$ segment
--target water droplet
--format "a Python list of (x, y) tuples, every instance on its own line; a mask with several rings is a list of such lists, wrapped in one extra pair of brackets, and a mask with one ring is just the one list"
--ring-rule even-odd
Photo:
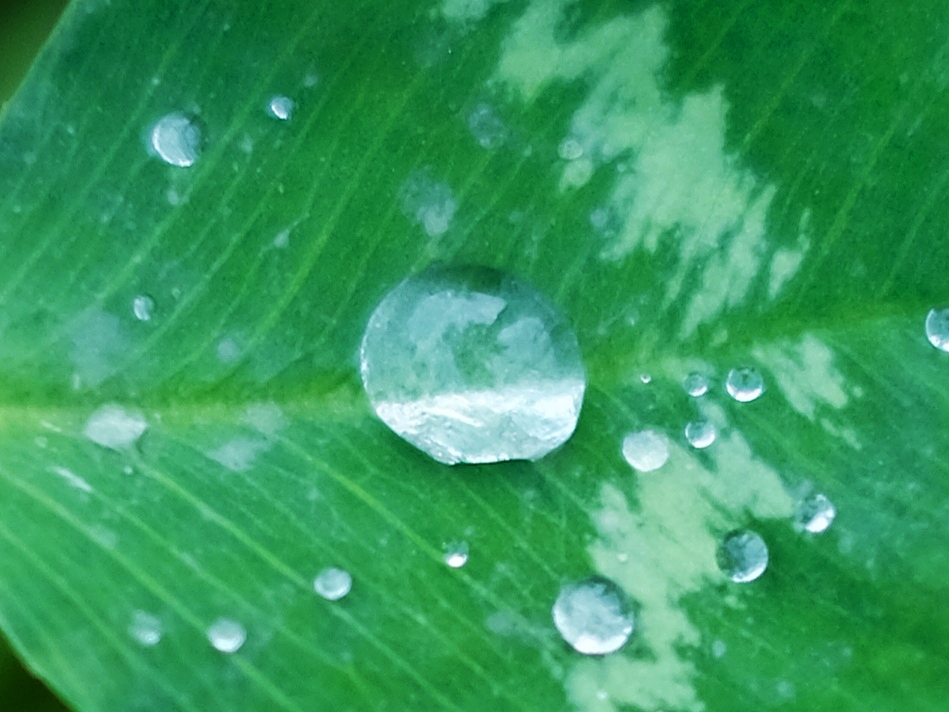
[(219, 618), (207, 629), (207, 637), (212, 646), (220, 652), (230, 654), (238, 651), (244, 644), (246, 640), (246, 631), (242, 624), (232, 619), (226, 618)]
[(179, 112), (172, 112), (158, 120), (152, 127), (149, 134), (149, 146), (152, 153), (171, 165), (181, 167), (190, 167), (195, 163), (199, 155), (201, 146), (201, 131), (196, 121)]
[(685, 428), (685, 434), (686, 438), (692, 447), (698, 449), (703, 449), (708, 447), (713, 444), (717, 436), (717, 431), (715, 427), (711, 422), (703, 420), (689, 422)]
[(458, 204), (449, 186), (443, 182), (436, 181), (426, 168), (413, 174), (407, 179), (400, 192), (401, 201), (404, 212), (422, 226), (429, 237), (437, 237), (447, 232), (457, 209)]
[(162, 624), (158, 618), (144, 611), (136, 610), (132, 616), (132, 620), (128, 629), (129, 634), (141, 645), (147, 647), (151, 647), (159, 643), (163, 634)]
[(652, 379), (651, 375), (646, 373), (640, 375), (640, 379), (641, 383), (646, 384), (647, 384), (651, 383)]
[(748, 367), (730, 369), (725, 383), (728, 394), (735, 400), (741, 402), (751, 402), (761, 396), (765, 389), (763, 377), (756, 369)]
[(368, 322), (360, 350), (362, 380), (375, 412), (395, 433), (442, 463), (485, 463), (519, 459), (536, 460), (563, 444), (574, 433), (586, 384), (576, 336), (553, 304), (528, 285), (508, 275), (484, 268), (435, 268), (404, 280), (383, 299)]
[(622, 589), (610, 579), (594, 576), (579, 583), (565, 585), (561, 590), (552, 609), (552, 614), (555, 625), (566, 642), (579, 652), (588, 655), (605, 655), (620, 649), (628, 640), (634, 629), (634, 617), (631, 603)]
[(107, 404), (99, 408), (91, 414), (85, 425), (83, 432), (84, 436), (101, 446), (116, 450), (121, 450), (132, 446), (143, 434), (149, 425), (142, 414), (115, 404)]
[(132, 310), (135, 317), (140, 321), (149, 321), (152, 319), (155, 303), (153, 299), (146, 295), (139, 295), (134, 298), (132, 304)]
[(292, 100), (285, 96), (274, 96), (270, 101), (268, 105), (268, 113), (274, 118), (281, 120), (287, 120), (291, 118), (294, 108), (294, 104)]
[(797, 506), (794, 518), (795, 526), (800, 529), (815, 534), (822, 533), (830, 527), (836, 515), (836, 509), (832, 502), (823, 494), (814, 494), (801, 501)]
[(762, 575), (768, 566), (768, 548), (761, 536), (751, 530), (741, 530), (732, 532), (725, 536), (717, 552), (717, 562), (720, 569), (734, 582), (743, 583), (754, 581)]
[(931, 309), (928, 313), (925, 322), (925, 329), (927, 338), (933, 346), (943, 351), (949, 352), (949, 308), (944, 309)]
[(330, 567), (321, 571), (314, 581), (314, 590), (322, 597), (331, 601), (336, 601), (346, 596), (351, 590), (353, 581), (351, 575), (346, 571), (340, 568)]
[(487, 149), (494, 149), (500, 147), (505, 141), (507, 137), (507, 128), (491, 107), (486, 104), (479, 104), (470, 114), (467, 121), (469, 129), (481, 147)]
[(697, 372), (693, 372), (686, 377), (683, 381), (683, 388), (689, 396), (696, 398), (703, 396), (709, 391), (709, 382), (706, 376)]
[(639, 472), (650, 472), (663, 466), (669, 458), (669, 450), (668, 443), (664, 435), (651, 429), (646, 429), (641, 431), (630, 433), (623, 439), (622, 450), (623, 456), (630, 465)]
[(573, 138), (566, 138), (558, 145), (558, 154), (563, 160), (572, 161), (578, 159), (583, 156), (584, 150), (580, 142)]
[(715, 640), (712, 645), (711, 651), (714, 658), (719, 659), (723, 657), (727, 652), (727, 646), (725, 642), (721, 640)]
[(466, 541), (451, 542), (446, 548), (446, 552), (444, 558), (445, 563), (452, 568), (459, 568), (463, 566), (467, 563), (469, 554), (469, 547)]

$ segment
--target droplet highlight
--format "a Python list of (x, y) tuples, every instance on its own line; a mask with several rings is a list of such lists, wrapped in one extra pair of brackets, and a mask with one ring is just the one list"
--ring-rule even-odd
[(158, 644), (161, 640), (163, 633), (163, 628), (160, 620), (153, 615), (141, 610), (136, 610), (133, 614), (128, 630), (129, 634), (141, 645), (145, 647), (152, 647)]
[(268, 105), (268, 112), (270, 116), (279, 120), (285, 121), (291, 118), (294, 108), (294, 103), (290, 98), (281, 95), (272, 97)]
[(246, 642), (246, 631), (242, 624), (230, 618), (219, 618), (207, 629), (207, 637), (212, 646), (219, 651), (226, 654), (236, 653)]
[(683, 381), (683, 387), (685, 391), (690, 397), (697, 398), (705, 395), (709, 390), (709, 379), (704, 375), (697, 372), (692, 372)]
[(152, 319), (155, 306), (154, 300), (150, 297), (146, 295), (139, 295), (134, 298), (132, 302), (132, 308), (133, 314), (138, 321), (146, 322)]
[(566, 585), (561, 589), (552, 609), (552, 615), (555, 626), (565, 641), (580, 653), (588, 655), (607, 655), (620, 649), (629, 639), (634, 629), (634, 615), (632, 603), (623, 590), (613, 581), (604, 577), (594, 576), (580, 582)]
[(836, 509), (832, 502), (824, 495), (819, 493), (810, 496), (799, 502), (795, 511), (794, 520), (796, 528), (814, 534), (824, 533), (831, 525), (836, 516)]
[(141, 413), (116, 404), (108, 404), (102, 406), (93, 412), (86, 422), (83, 432), (84, 436), (98, 445), (115, 450), (123, 450), (132, 446), (141, 438), (148, 426), (147, 421)]
[(703, 449), (712, 445), (715, 441), (717, 437), (717, 428), (710, 422), (705, 420), (691, 421), (686, 425), (684, 433), (687, 440), (692, 447), (696, 449)]
[(629, 465), (639, 472), (651, 472), (663, 466), (669, 458), (669, 446), (665, 436), (654, 430), (646, 429), (641, 431), (630, 433), (624, 439), (622, 445), (622, 453)]
[(404, 280), (381, 301), (368, 322), (360, 348), (360, 369), (364, 387), (375, 412), (395, 433), (441, 463), (488, 463), (515, 459), (536, 460), (563, 444), (574, 433), (587, 382), (575, 334), (554, 305), (532, 287), (507, 274), (485, 268), (435, 268)]
[(717, 552), (717, 562), (721, 571), (735, 583), (745, 583), (753, 581), (759, 578), (767, 568), (769, 557), (767, 545), (758, 533), (748, 530), (741, 530), (731, 532), (725, 536)]
[(730, 369), (725, 384), (726, 390), (733, 399), (739, 402), (752, 402), (761, 396), (765, 390), (764, 380), (760, 372), (753, 368), (747, 367)]
[(168, 164), (179, 167), (189, 167), (195, 164), (200, 154), (201, 142), (201, 131), (196, 121), (180, 112), (172, 112), (159, 119), (152, 127), (149, 133), (149, 148), (152, 153)]
[(336, 601), (346, 596), (351, 590), (353, 582), (352, 577), (349, 572), (339, 568), (333, 567), (322, 570), (314, 580), (314, 590), (323, 598), (330, 601)]
[(925, 322), (925, 330), (928, 341), (936, 348), (949, 353), (949, 308), (944, 309), (931, 309), (928, 313)]
[(450, 543), (446, 548), (444, 560), (447, 565), (452, 568), (461, 568), (467, 563), (469, 554), (469, 547), (467, 542), (461, 541)]

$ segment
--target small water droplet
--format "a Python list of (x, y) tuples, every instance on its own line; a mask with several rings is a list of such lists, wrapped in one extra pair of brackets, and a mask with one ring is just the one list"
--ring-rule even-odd
[(646, 373), (644, 373), (639, 376), (641, 383), (646, 384), (647, 384), (651, 383), (652, 379), (651, 375)]
[(159, 619), (153, 615), (141, 610), (136, 610), (133, 613), (131, 622), (128, 629), (129, 634), (141, 645), (147, 647), (151, 647), (157, 645), (161, 640), (163, 633), (162, 625)]
[(606, 655), (618, 650), (630, 639), (634, 626), (634, 617), (632, 604), (623, 590), (611, 580), (600, 576), (594, 576), (578, 583), (565, 585), (561, 590), (552, 609), (552, 615), (556, 627), (566, 642), (579, 652), (588, 655)]
[(701, 373), (693, 372), (688, 375), (683, 381), (683, 388), (689, 396), (696, 398), (703, 396), (709, 391), (709, 382), (707, 377)]
[(219, 618), (207, 629), (207, 637), (212, 646), (220, 652), (228, 654), (236, 652), (244, 645), (247, 636), (245, 628), (241, 623), (229, 618)]
[(273, 246), (279, 249), (282, 249), (288, 247), (290, 239), (291, 229), (284, 229), (277, 233), (273, 241)]
[(116, 450), (126, 449), (136, 443), (144, 433), (148, 426), (147, 422), (142, 414), (134, 410), (129, 410), (119, 405), (113, 404), (107, 404), (99, 408), (91, 414), (85, 425), (83, 432), (85, 437), (101, 446)]
[(698, 449), (703, 449), (708, 447), (713, 444), (717, 436), (717, 431), (715, 427), (711, 422), (703, 420), (689, 422), (685, 428), (685, 434), (686, 438), (692, 447)]
[(446, 552), (444, 558), (445, 563), (452, 568), (459, 568), (463, 566), (467, 563), (469, 554), (469, 547), (466, 541), (451, 542), (446, 548)]
[(498, 271), (479, 268), (434, 268), (403, 281), (384, 298), (371, 316), (362, 341), (360, 353), (362, 381), (376, 414), (397, 434), (435, 459), (446, 464), (494, 462), (519, 459), (536, 460), (563, 444), (576, 428), (586, 383), (576, 336), (554, 305), (527, 284)]
[(761, 396), (765, 389), (764, 380), (760, 372), (753, 368), (747, 367), (730, 369), (726, 381), (726, 390), (733, 399), (739, 402), (751, 402)]
[(153, 299), (146, 295), (139, 295), (134, 298), (132, 304), (132, 310), (135, 317), (140, 321), (149, 321), (152, 319), (155, 303)]
[(768, 564), (768, 548), (761, 536), (751, 530), (740, 530), (731, 532), (725, 536), (717, 552), (717, 563), (722, 572), (733, 581), (739, 583), (745, 583), (753, 581), (760, 577), (766, 569)]
[(572, 161), (578, 159), (583, 156), (584, 150), (582, 144), (574, 138), (566, 138), (558, 145), (558, 154), (563, 160)]
[(832, 502), (823, 494), (814, 494), (804, 499), (797, 505), (794, 518), (796, 528), (815, 534), (823, 533), (830, 527), (836, 515), (836, 509)]
[(658, 432), (650, 429), (646, 429), (641, 431), (630, 433), (623, 439), (622, 450), (623, 456), (630, 465), (639, 472), (650, 472), (663, 466), (669, 458), (669, 447), (665, 436)]
[(480, 104), (469, 114), (467, 122), (469, 129), (481, 147), (487, 149), (494, 149), (500, 147), (505, 141), (507, 137), (507, 128), (491, 107), (486, 104)]
[(933, 346), (945, 352), (949, 352), (949, 308), (943, 309), (931, 309), (928, 313), (925, 322), (925, 330), (927, 338)]
[(152, 127), (149, 133), (149, 146), (152, 153), (171, 165), (181, 167), (190, 167), (196, 162), (200, 153), (201, 143), (201, 131), (196, 121), (180, 112), (172, 112), (159, 119)]
[(274, 96), (270, 101), (268, 105), (268, 113), (274, 118), (281, 120), (289, 120), (292, 115), (294, 107), (293, 101), (289, 98), (285, 96)]
[(714, 658), (719, 659), (723, 657), (727, 652), (727, 646), (725, 642), (721, 640), (715, 640), (712, 645), (711, 651)]
[(330, 567), (321, 571), (314, 581), (314, 590), (322, 597), (331, 601), (336, 601), (346, 596), (351, 590), (353, 581), (351, 575), (346, 571), (342, 569), (334, 567)]

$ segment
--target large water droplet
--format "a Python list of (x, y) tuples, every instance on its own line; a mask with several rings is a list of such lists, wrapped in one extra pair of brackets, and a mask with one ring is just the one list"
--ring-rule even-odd
[(725, 385), (728, 393), (734, 400), (741, 402), (751, 402), (761, 396), (765, 389), (763, 376), (756, 369), (748, 367), (733, 368), (728, 374)]
[(459, 568), (463, 566), (467, 563), (469, 554), (469, 547), (466, 541), (451, 542), (446, 548), (444, 560), (447, 565), (452, 568)]
[(717, 562), (720, 569), (733, 581), (739, 583), (751, 582), (760, 577), (766, 569), (768, 564), (768, 548), (761, 536), (751, 530), (741, 530), (732, 532), (725, 536), (717, 552)]
[(518, 459), (536, 460), (565, 442), (575, 430), (586, 383), (576, 336), (552, 303), (528, 285), (508, 275), (485, 268), (435, 268), (405, 280), (385, 297), (370, 317), (360, 350), (362, 381), (376, 414), (397, 434), (442, 463), (485, 463)]
[(119, 405), (109, 404), (99, 408), (91, 414), (84, 427), (83, 434), (90, 440), (104, 447), (116, 450), (120, 450), (130, 447), (142, 436), (148, 426), (147, 422), (142, 414), (134, 410), (129, 410)]
[(150, 297), (146, 295), (139, 295), (134, 298), (132, 304), (133, 315), (140, 321), (150, 321), (152, 317), (155, 306), (154, 300)]
[(703, 449), (708, 447), (713, 444), (717, 436), (717, 431), (715, 427), (711, 422), (703, 420), (689, 422), (685, 428), (685, 434), (686, 438), (692, 447), (698, 449)]
[(149, 146), (152, 153), (171, 165), (181, 167), (190, 167), (195, 163), (199, 155), (201, 146), (201, 131), (196, 121), (179, 112), (172, 112), (158, 120), (152, 127), (149, 134)]
[(212, 646), (220, 652), (230, 654), (239, 650), (246, 641), (246, 631), (242, 624), (230, 618), (220, 618), (207, 629), (207, 637)]
[(697, 372), (693, 372), (686, 377), (683, 381), (683, 388), (689, 396), (697, 398), (706, 394), (709, 389), (709, 382), (706, 376)]
[(650, 472), (663, 466), (669, 458), (669, 447), (665, 436), (651, 429), (646, 429), (641, 431), (628, 434), (623, 440), (622, 449), (623, 456), (630, 465), (639, 472)]
[(931, 309), (928, 313), (925, 322), (925, 329), (927, 338), (933, 346), (943, 351), (949, 352), (949, 308), (944, 309)]
[(294, 107), (293, 101), (289, 98), (285, 96), (274, 96), (270, 101), (268, 105), (268, 113), (274, 118), (281, 120), (287, 120), (291, 118)]
[(588, 655), (605, 655), (616, 651), (626, 643), (633, 632), (634, 618), (632, 605), (625, 593), (616, 583), (604, 577), (594, 576), (579, 583), (565, 585), (561, 590), (552, 609), (552, 614), (555, 625), (566, 642), (579, 652)]
[(804, 499), (797, 505), (794, 518), (795, 526), (798, 528), (814, 534), (822, 533), (830, 527), (836, 515), (836, 509), (832, 502), (823, 494), (814, 494)]
[(336, 601), (346, 596), (351, 590), (353, 581), (351, 575), (346, 571), (339, 568), (332, 567), (322, 570), (314, 580), (314, 590), (322, 597), (331, 601)]
[(130, 635), (141, 645), (147, 647), (151, 647), (159, 643), (163, 635), (162, 624), (158, 618), (144, 611), (137, 610), (132, 614), (132, 619), (128, 629)]

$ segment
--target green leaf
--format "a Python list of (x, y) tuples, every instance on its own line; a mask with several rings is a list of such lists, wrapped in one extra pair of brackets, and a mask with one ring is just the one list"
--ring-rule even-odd
[[(939, 2), (671, 2), (524, 0), (252, 4), (75, 0), (0, 124), (0, 625), (30, 666), (78, 710), (585, 710), (940, 710), (949, 691), (947, 355), (926, 341), (927, 310), (949, 304), (947, 77), (949, 6)], [(435, 262), (483, 264), (514, 273), (554, 299), (576, 330), (590, 379), (578, 430), (565, 447), (538, 461), (447, 468), (399, 440), (372, 414), (356, 373), (356, 348), (371, 309), (402, 278)], [(637, 603), (637, 629), (625, 649), (603, 658), (579, 656), (557, 634), (549, 612), (561, 586), (595, 574), (615, 580)], [(716, 568), (720, 538), (737, 527), (758, 531), (770, 547), (770, 569), (756, 582), (734, 585)], [(147, 150), (151, 126), (173, 111), (190, 118), (202, 135), (193, 167), (170, 166)], [(109, 403), (148, 425), (135, 447), (103, 447), (88, 437), (90, 416)], [(622, 437), (645, 427), (666, 434), (672, 455), (660, 470), (639, 475), (621, 457)], [(811, 536), (791, 526), (795, 503), (809, 492), (825, 492), (839, 512), (829, 532)], [(768, 390), (751, 404), (730, 400), (722, 384), (731, 367), (759, 368)], [(335, 603), (316, 596), (312, 579), (330, 565), (352, 573), (353, 592)], [(207, 628), (223, 617), (242, 624), (247, 642), (230, 656), (211, 647)], [(701, 452), (688, 447), (682, 428), (700, 416), (718, 425), (719, 439)], [(689, 399), (680, 383), (693, 370), (713, 377), (709, 395)], [(463, 538), (471, 549), (466, 567), (445, 566), (444, 545)], [(143, 646), (129, 631), (135, 623), (160, 623), (161, 641)], [(275, 95), (294, 102), (288, 121), (267, 114)], [(154, 300), (149, 320), (132, 312), (140, 295)]]

